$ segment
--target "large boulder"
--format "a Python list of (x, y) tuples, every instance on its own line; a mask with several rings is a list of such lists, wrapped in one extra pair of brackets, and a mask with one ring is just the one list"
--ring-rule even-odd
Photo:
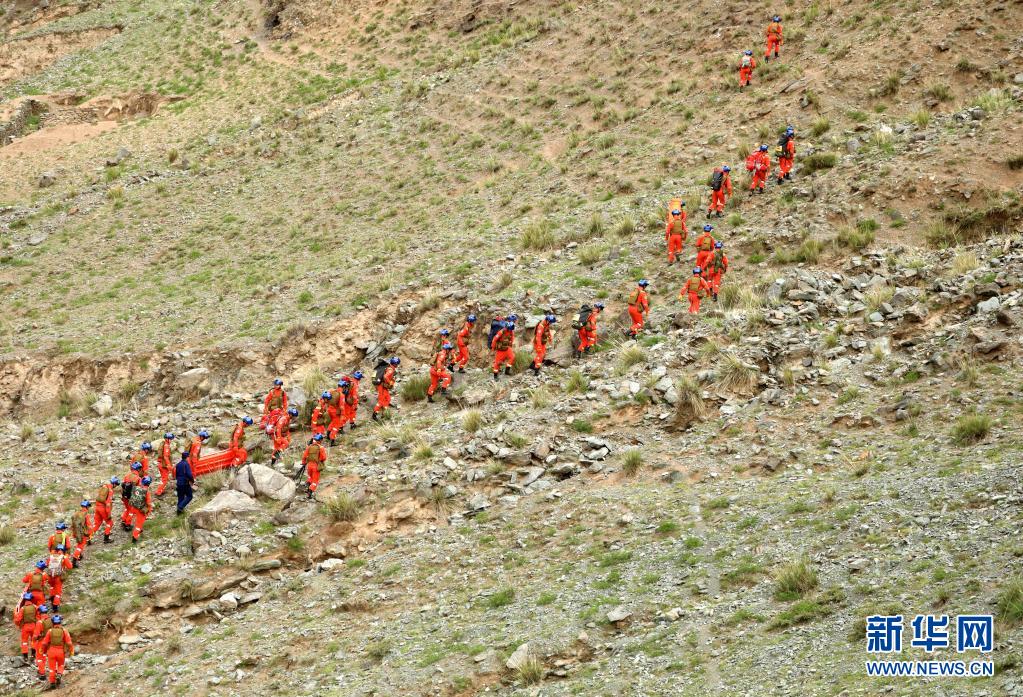
[(279, 472), (264, 465), (253, 463), (241, 468), (230, 484), (230, 489), (254, 497), (262, 496), (280, 501), (286, 501), (294, 497), (296, 490), (296, 485), (294, 481)]
[(233, 490), (226, 490), (221, 492), (204, 506), (191, 514), (189, 520), (194, 527), (201, 529), (211, 530), (221, 526), (234, 517), (244, 517), (256, 514), (263, 510), (255, 499), (239, 491)]
[(208, 393), (211, 387), (210, 378), (210, 371), (204, 367), (198, 367), (179, 373), (176, 379), (176, 384), (179, 389), (187, 391), (194, 390), (203, 393)]

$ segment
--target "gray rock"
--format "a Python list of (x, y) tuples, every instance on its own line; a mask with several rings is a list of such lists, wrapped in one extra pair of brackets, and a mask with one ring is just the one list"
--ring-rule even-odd
[(861, 144), (859, 140), (855, 138), (850, 138), (846, 143), (846, 149), (849, 154), (854, 154), (858, 152), (861, 148)]
[(179, 389), (186, 390), (195, 390), (205, 393), (209, 392), (210, 388), (210, 371), (204, 367), (198, 367), (186, 371), (178, 375), (176, 380), (176, 384)]
[(612, 623), (618, 623), (623, 621), (632, 616), (632, 612), (628, 610), (623, 606), (618, 606), (607, 613), (607, 620)]
[(103, 394), (90, 406), (91, 410), (99, 416), (102, 417), (106, 416), (111, 413), (113, 406), (113, 401), (111, 396), (107, 394)]
[(479, 511), (490, 507), (492, 504), (485, 494), (477, 493), (468, 501), (468, 507), (470, 511)]
[(48, 171), (41, 174), (40, 175), (37, 182), (38, 188), (46, 188), (55, 184), (57, 178), (55, 173)]
[(1001, 305), (999, 297), (994, 296), (978, 303), (976, 307), (978, 314), (982, 314), (996, 312), (999, 310)]
[(511, 656), (507, 660), (505, 664), (508, 669), (514, 671), (518, 670), (524, 666), (530, 657), (530, 646), (528, 642), (526, 642), (517, 647)]
[(38, 246), (42, 244), (46, 241), (47, 237), (46, 233), (35, 233), (29, 237), (27, 241), (28, 245), (33, 246)]
[(230, 517), (245, 517), (260, 513), (262, 508), (257, 501), (243, 493), (235, 490), (226, 490), (218, 493), (214, 498), (201, 508), (193, 512), (188, 518), (194, 527), (206, 530), (212, 530), (226, 523)]
[(296, 490), (296, 484), (294, 480), (264, 465), (253, 463), (240, 469), (230, 484), (230, 488), (250, 496), (257, 497), (262, 496), (283, 502), (294, 497)]

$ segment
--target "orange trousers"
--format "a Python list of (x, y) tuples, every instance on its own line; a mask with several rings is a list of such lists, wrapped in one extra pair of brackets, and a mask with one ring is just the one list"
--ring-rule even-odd
[(275, 436), (272, 438), (274, 451), (281, 452), (287, 449), (290, 445), (291, 439), (290, 432), (281, 436)]
[(135, 540), (139, 539), (143, 530), (144, 525), (147, 518), (147, 514), (140, 510), (135, 509), (133, 517), (134, 525), (132, 535)]
[(21, 648), (22, 654), (27, 656), (33, 647), (32, 639), (34, 631), (34, 622), (24, 622), (21, 626)]
[(715, 211), (719, 212), (723, 212), (726, 200), (725, 197), (725, 191), (723, 188), (714, 192), (712, 189), (711, 201), (708, 209), (708, 213)]
[(124, 509), (121, 516), (121, 520), (124, 525), (130, 525), (132, 521), (132, 514), (134, 509), (129, 505), (127, 499), (122, 499), (122, 502)]
[(579, 329), (579, 351), (582, 351), (596, 344), (596, 334), (585, 328)]
[[(447, 370), (431, 367), (429, 372), (431, 381), (430, 385), (427, 391), (427, 395), (433, 395), (436, 391), (438, 385), (443, 389), (447, 389), (450, 385), (452, 380), (452, 376)], [(495, 366), (495, 371), (498, 369)]]
[(777, 56), (778, 56), (781, 43), (781, 38), (770, 34), (767, 38), (767, 44), (765, 53), (765, 57), (769, 57), (772, 52)]
[(64, 670), (65, 656), (63, 647), (56, 647), (50, 646), (47, 653), (49, 673), (48, 680), (50, 684), (54, 684), (58, 675), (64, 675)]
[(457, 355), (455, 361), (456, 366), (460, 368), (464, 368), (467, 366), (469, 359), (469, 353), (467, 345), (462, 339), (456, 339)]
[(723, 273), (719, 271), (717, 272), (711, 271), (707, 278), (709, 284), (712, 292), (716, 296), (719, 292)]
[(313, 462), (307, 463), (307, 483), (309, 492), (314, 493), (317, 489), (320, 478), (320, 471), (317, 463)]
[(357, 405), (342, 404), (342, 424), (354, 423), (356, 419)]
[(689, 291), (688, 295), (690, 303), (689, 312), (691, 314), (695, 314), (699, 312), (700, 306), (700, 297), (697, 292)]
[(700, 269), (706, 268), (706, 265), (712, 260), (713, 256), (713, 251), (699, 250), (698, 249), (696, 257), (696, 266), (702, 267)]
[(336, 438), (338, 433), (343, 427), (344, 423), (341, 412), (336, 408), (332, 406), (328, 406), (328, 415), (330, 420), (328, 427), (328, 438), (332, 440)]
[(628, 311), (629, 315), (632, 320), (632, 324), (630, 329), (631, 333), (636, 334), (642, 331), (644, 324), (644, 317), (642, 311), (637, 307), (633, 305), (628, 305)]
[(94, 522), (93, 533), (99, 530), (101, 526), (104, 527), (104, 534), (109, 535), (112, 530), (112, 524), (111, 511), (109, 507), (98, 502), (95, 506)]
[(39, 640), (34, 643), (34, 648), (36, 652), (36, 665), (39, 676), (46, 676), (46, 669), (47, 655), (41, 651), (42, 639), (40, 636)]
[(163, 495), (165, 492), (171, 476), (171, 471), (170, 467), (159, 466), (158, 468), (160, 476), (160, 483), (155, 492), (157, 496)]
[(378, 413), (391, 405), (391, 392), (382, 384), (377, 386), (377, 390), (378, 398), (377, 403), (374, 408), (374, 412)]
[(681, 235), (673, 234), (668, 236), (667, 241), (667, 254), (669, 263), (674, 263), (676, 259), (676, 254), (680, 255), (683, 249), (683, 239)]
[(752, 68), (740, 68), (739, 75), (739, 82), (740, 86), (745, 86), (751, 84)]
[(534, 342), (534, 359), (533, 364), (535, 368), (540, 368), (542, 365), (546, 354), (547, 348), (545, 344), (538, 342)]
[(754, 171), (750, 190), (765, 188), (767, 175), (768, 175), (768, 170), (758, 170), (760, 169)]
[(793, 160), (786, 158), (779, 158), (778, 162), (780, 175), (779, 176), (783, 177), (791, 171), (793, 164)]
[(61, 603), (62, 590), (63, 580), (61, 576), (47, 576), (51, 599), (53, 607), (54, 611)]
[(504, 367), (509, 367), (513, 366), (515, 358), (514, 350), (511, 348), (496, 351), (493, 366), (493, 372), (496, 373), (500, 371)]

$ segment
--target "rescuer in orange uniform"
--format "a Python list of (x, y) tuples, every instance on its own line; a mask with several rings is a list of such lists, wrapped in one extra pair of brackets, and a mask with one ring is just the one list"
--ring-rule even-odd
[(727, 164), (714, 169), (710, 180), (711, 198), (707, 213), (708, 219), (715, 211), (718, 217), (722, 217), (727, 197), (732, 195), (732, 185), (730, 177), (730, 168)]
[(205, 430), (200, 430), (190, 444), (187, 458), (190, 466), (194, 469), (197, 465), (201, 456), (202, 448), (211, 435)]
[(667, 245), (667, 253), (669, 265), (675, 263), (676, 259), (676, 255), (681, 255), (684, 243), (688, 233), (686, 222), (686, 215), (684, 210), (681, 206), (671, 211), (665, 229), (665, 237)]
[(41, 646), (47, 632), (52, 628), (53, 624), (50, 614), (50, 608), (44, 604), (39, 606), (37, 613), (37, 618), (35, 626), (33, 629), (33, 637), (32, 642), (38, 676), (40, 680), (46, 680), (46, 652), (42, 650)]
[[(596, 302), (591, 309), (589, 305), (584, 305), (581, 309), (579, 320), (579, 344), (576, 353), (577, 358), (591, 351), (592, 347), (596, 345), (598, 336), (598, 321), (599, 315), (605, 307), (602, 302)], [(586, 315), (587, 310), (590, 312)]]
[(327, 409), (331, 394), (329, 391), (324, 391), (321, 395), (312, 413), (310, 430), (313, 435), (326, 435), (329, 422), (329, 417)]
[(13, 620), (20, 633), (22, 660), (25, 665), (30, 665), (31, 661), (30, 655), (33, 650), (33, 644), (32, 639), (38, 614), (38, 607), (31, 592), (25, 592), (14, 613)]
[(374, 421), (379, 420), (379, 414), (385, 409), (391, 406), (391, 393), (396, 383), (397, 372), (396, 371), (398, 365), (400, 365), (400, 358), (393, 356), (389, 359), (387, 368), (383, 372), (377, 385), (377, 393), (378, 397), (372, 417)]
[(46, 577), (45, 572), (47, 565), (46, 560), (41, 560), (35, 563), (35, 569), (24, 576), (22, 582), (25, 584), (24, 593), (32, 593), (33, 601), (36, 605), (41, 605), (45, 603), (45, 593)]
[(791, 179), (791, 170), (793, 165), (795, 153), (794, 134), (794, 128), (789, 125), (779, 141), (779, 150), (778, 163), (779, 171), (777, 179), (777, 183), (782, 184), (786, 180)]
[(111, 478), (109, 482), (100, 486), (96, 495), (94, 520), (92, 533), (94, 533), (102, 527), (104, 528), (104, 543), (110, 543), (113, 522), (112, 517), (114, 494), (114, 488), (120, 486), (120, 481), (116, 476)]
[(268, 392), (264, 399), (263, 412), (260, 425), (261, 429), (265, 429), (267, 426), (272, 425), (272, 421), (282, 412), (288, 408), (288, 397), (283, 387), (283, 381), (279, 378), (274, 380), (273, 386)]
[(275, 464), (286, 449), (290, 446), (291, 438), (291, 433), (290, 428), (292, 419), (298, 416), (298, 410), (294, 407), (289, 407), (283, 414), (279, 416), (273, 426), (272, 442), (273, 446), (273, 453), (270, 461), (271, 466)]
[(160, 483), (155, 493), (158, 497), (164, 495), (169, 481), (173, 473), (174, 467), (172, 448), (170, 443), (176, 438), (173, 433), (168, 432), (164, 434), (162, 443), (157, 463), (160, 476)]
[(703, 227), (703, 233), (697, 238), (695, 243), (696, 253), (696, 266), (703, 268), (706, 264), (706, 262), (713, 254), (715, 240), (712, 234), (714, 227), (708, 224)]
[(334, 445), (338, 434), (343, 426), (343, 414), (344, 410), (343, 403), (349, 384), (346, 378), (342, 377), (338, 382), (336, 387), (330, 391), (330, 397), (327, 404), (327, 410), (329, 421), (327, 429), (327, 437), (332, 445)]
[(628, 301), (628, 313), (633, 323), (627, 333), (631, 338), (636, 338), (643, 329), (645, 318), (649, 313), (649, 300), (646, 289), (649, 285), (649, 281), (642, 279), (637, 283), (637, 287), (630, 295)]
[(133, 488), (130, 502), (132, 506), (133, 514), (133, 521), (132, 544), (137, 543), (142, 533), (146, 518), (152, 514), (152, 499), (150, 491), (151, 477), (143, 477), (140, 484)]
[(470, 357), (468, 347), (468, 342), (475, 325), (477, 318), (475, 314), (469, 314), (462, 326), (456, 334), (456, 342), (457, 354), (454, 361), (459, 373), (464, 373)]
[(358, 407), (359, 395), (359, 388), (364, 375), (360, 370), (356, 370), (350, 375), (345, 377), (349, 380), (349, 387), (342, 403), (342, 431), (345, 425), (350, 425), (350, 430), (356, 428), (356, 419)]
[(245, 432), (247, 427), (253, 425), (254, 421), (250, 416), (244, 416), (234, 429), (231, 436), (230, 447), (234, 455), (233, 466), (237, 466), (246, 461), (248, 453), (245, 447)]
[(63, 619), (58, 613), (52, 617), (52, 625), (42, 638), (40, 645), (40, 650), (47, 657), (48, 669), (48, 679), (52, 689), (59, 686), (64, 670), (65, 658), (74, 655), (74, 646), (70, 634), (62, 625)]
[(499, 371), (503, 368), (506, 375), (510, 375), (515, 360), (514, 345), (514, 334), (516, 326), (513, 322), (504, 322), (503, 326), (494, 337), (491, 343), (491, 347), (495, 352), (493, 367), (493, 380), (498, 380)]
[(73, 542), (73, 537), (67, 530), (67, 524), (63, 521), (58, 521), (55, 525), (55, 532), (49, 538), (47, 547), (49, 552), (53, 553), (59, 545), (63, 545), (66, 549), (71, 547)]
[(128, 463), (139, 462), (141, 466), (140, 475), (143, 476), (147, 476), (149, 464), (149, 456), (152, 452), (153, 449), (151, 444), (148, 441), (141, 443), (140, 447), (129, 456)]
[(315, 434), (310, 443), (304, 451), (302, 457), (302, 464), (306, 469), (307, 478), (308, 498), (313, 498), (320, 480), (320, 467), (325, 464), (327, 457), (327, 451), (321, 444), (323, 438), (323, 434)]
[(706, 280), (702, 278), (702, 269), (699, 267), (694, 267), (692, 276), (683, 286), (678, 295), (678, 299), (682, 300), (687, 294), (690, 302), (689, 313), (694, 314), (699, 312), (701, 292), (704, 296), (709, 293), (710, 289), (709, 285)]
[(740, 60), (739, 73), (739, 85), (740, 89), (751, 84), (751, 79), (753, 71), (756, 67), (755, 59), (751, 50), (745, 50)]
[(85, 545), (91, 544), (91, 537), (92, 523), (89, 518), (89, 510), (93, 504), (88, 500), (81, 500), (79, 509), (73, 514), (71, 522), (72, 533), (76, 542), (72, 555), (72, 562), (74, 566), (77, 566), (82, 557)]
[(766, 180), (769, 174), (771, 163), (767, 144), (762, 144), (759, 149), (754, 158), (754, 162), (753, 177), (750, 190), (761, 193), (765, 190)]
[(767, 43), (766, 41), (765, 61), (770, 61), (772, 51), (775, 58), (779, 58), (779, 50), (783, 42), (783, 28), (781, 22), (781, 17), (776, 15), (768, 25), (766, 31)]
[(73, 565), (67, 553), (67, 548), (61, 544), (48, 556), (46, 568), (46, 579), (49, 586), (50, 602), (55, 612), (59, 610), (61, 603), (64, 571), (73, 569)]
[(452, 344), (445, 342), (437, 352), (434, 357), (429, 369), (430, 381), (430, 385), (427, 391), (427, 399), (430, 403), (434, 402), (433, 396), (439, 386), (442, 393), (446, 391), (452, 382), (452, 377), (447, 367), (451, 360), (451, 356)]
[(723, 243), (717, 240), (714, 252), (708, 263), (708, 283), (715, 302), (717, 300), (722, 277), (728, 271), (728, 259), (723, 250)]
[(538, 376), (545, 359), (547, 348), (551, 343), (553, 338), (552, 325), (557, 322), (556, 316), (552, 313), (548, 312), (540, 322), (535, 326), (533, 339), (534, 357), (532, 368), (534, 375)]
[(130, 499), (133, 488), (139, 484), (141, 480), (139, 473), (141, 469), (141, 463), (132, 463), (130, 470), (121, 481), (121, 495), (123, 507), (121, 518), (122, 527), (127, 531), (131, 530), (132, 516), (132, 511), (130, 503)]

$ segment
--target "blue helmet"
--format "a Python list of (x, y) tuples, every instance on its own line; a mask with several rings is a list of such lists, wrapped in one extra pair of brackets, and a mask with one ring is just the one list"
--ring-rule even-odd
[(545, 315), (545, 320), (549, 323), (556, 323), (557, 319), (555, 315), (550, 313), (549, 313)]
[(318, 442), (323, 440), (323, 434), (319, 433), (318, 433), (313, 436), (313, 440)]
[(253, 418), (249, 416), (245, 416), (244, 418), (243, 416), (242, 422), (246, 425), (252, 425), (254, 422)]
[(81, 501), (80, 506), (84, 508), (88, 508), (92, 505), (90, 501), (86, 499)]
[(52, 623), (56, 625), (60, 625), (61, 624), (63, 619), (61, 615), (54, 615), (51, 619)]
[(517, 314), (510, 314), (507, 318), (508, 323), (513, 323), (517, 321), (518, 318)]
[(136, 461), (136, 462), (131, 463), (130, 468), (133, 471), (137, 471), (142, 469), (142, 467), (141, 463)]
[(603, 310), (605, 307), (604, 303), (600, 302), (596, 302), (595, 304), (594, 302), (594, 307), (599, 310)]
[(723, 165), (722, 167), (722, 171), (726, 173), (730, 172), (731, 170), (730, 166), (726, 165)]
[(759, 150), (764, 152), (768, 151), (769, 147), (765, 144), (761, 144), (763, 145), (760, 145)]
[(31, 592), (25, 592), (22, 597), (23, 600), (28, 601), (32, 600), (33, 596)]
[(477, 318), (475, 314), (469, 314), (466, 319), (467, 322), (471, 323), (475, 323), (477, 320)]
[(723, 247), (723, 242), (719, 241), (716, 241), (714, 247), (717, 249), (722, 249)]
[(702, 274), (702, 268), (698, 266), (693, 269), (693, 273), (694, 275), (698, 275)]
[(291, 406), (288, 410), (288, 414), (292, 416), (293, 417), (298, 416), (298, 412), (297, 408)]
[(120, 485), (120, 481), (118, 477), (115, 476), (110, 478), (110, 484), (114, 486), (118, 486)]
[(140, 446), (140, 450), (148, 452), (152, 450), (152, 446), (150, 442), (146, 441), (141, 444)]
[(41, 570), (46, 568), (47, 566), (47, 562), (43, 560), (39, 560), (41, 561), (37, 561), (35, 565), (37, 569)]
[(163, 438), (166, 440), (171, 440), (175, 439), (175, 435), (169, 432), (164, 434)]
[(646, 287), (650, 285), (649, 281), (645, 279), (642, 279), (638, 281), (638, 285), (645, 288)]
[(674, 209), (670, 212), (673, 216), (677, 216), (681, 215), (681, 210), (679, 209)]
[(328, 391), (324, 391), (321, 395), (322, 400), (323, 399), (330, 399), (331, 395), (332, 394)]
[(200, 430), (197, 435), (200, 439), (205, 440), (209, 439), (210, 435), (207, 430)]
[(446, 342), (442, 345), (442, 349), (447, 350), (449, 350), (453, 348), (452, 344), (450, 342)]
[(65, 552), (66, 550), (66, 546), (62, 544), (58, 544), (55, 549), (59, 552)]
[(746, 50), (745, 52), (744, 50), (744, 55), (750, 56), (754, 55), (753, 54), (752, 50)]
[[(49, 606), (44, 603), (38, 607), (39, 612), (44, 613), (44, 614), (49, 612)], [(40, 568), (45, 568), (46, 565), (45, 562), (39, 562), (43, 564), (44, 565)]]
[(399, 358), (395, 356), (389, 359), (389, 364), (393, 366), (397, 366), (401, 363), (400, 358)]
[(283, 384), (283, 380), (279, 378), (275, 379), (273, 384), (276, 386), (282, 386)]
[(781, 21), (781, 17), (777, 15), (776, 14), (773, 18), (774, 23), (775, 22), (779, 22)]
[(450, 330), (447, 328), (442, 328), (439, 332), (441, 336), (447, 336), (450, 334)]
[(714, 229), (712, 225), (708, 224), (704, 225), (703, 230), (706, 232), (710, 232)]
[(347, 384), (347, 379), (343, 377), (338, 381), (337, 385), (338, 387), (342, 387)]
[(65, 522), (63, 521), (58, 521), (55, 526), (55, 529), (58, 530), (63, 531), (61, 530), (66, 530), (67, 526)]
[(786, 133), (793, 134), (794, 132), (794, 127), (791, 125), (787, 125), (786, 129)]
[(144, 486), (148, 486), (150, 485), (152, 481), (151, 477), (147, 476), (146, 476), (142, 478), (141, 483)]
[(516, 327), (515, 323), (513, 322), (505, 322), (503, 327), (509, 331), (515, 331)]
[(364, 375), (362, 371), (360, 370), (355, 370), (351, 377), (355, 379), (355, 380), (359, 380), (363, 379)]

